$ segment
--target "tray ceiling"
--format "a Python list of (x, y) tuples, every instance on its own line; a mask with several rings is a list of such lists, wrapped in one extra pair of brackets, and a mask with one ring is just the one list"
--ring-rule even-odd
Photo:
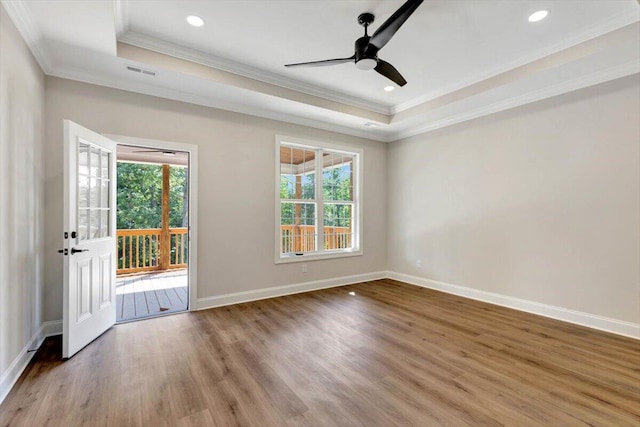
[[(636, 0), (491, 1), (425, 1), (379, 55), (395, 66), (410, 83), (389, 93), (382, 89), (391, 83), (373, 71), (360, 71), (352, 64), (321, 68), (285, 69), (284, 64), (352, 55), (354, 41), (363, 34), (355, 18), (364, 11), (376, 15), (373, 31), (404, 2), (400, 0), (323, 1), (319, 0), (169, 1), (136, 0), (54, 1), (2, 1), (47, 74), (84, 81), (381, 140), (390, 141), (504, 109), (640, 72), (640, 8)], [(550, 10), (548, 18), (532, 24), (526, 18), (538, 9)], [(206, 24), (198, 29), (185, 23), (187, 14), (202, 16)], [(128, 71), (127, 66), (150, 72), (146, 73)]]

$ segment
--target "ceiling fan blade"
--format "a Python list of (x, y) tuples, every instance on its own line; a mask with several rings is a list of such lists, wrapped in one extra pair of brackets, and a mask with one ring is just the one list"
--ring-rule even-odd
[(407, 81), (403, 77), (391, 64), (385, 61), (378, 59), (378, 62), (375, 68), (374, 67), (375, 71), (402, 87), (402, 86), (406, 85)]
[(408, 0), (389, 18), (379, 27), (371, 37), (368, 43), (378, 48), (378, 50), (385, 46), (404, 23), (423, 2), (423, 0)]
[(355, 62), (355, 55), (348, 58), (342, 58), (325, 60), (308, 62), (301, 63), (287, 64), (284, 66), (289, 68), (298, 67), (318, 67), (325, 66), (336, 65), (349, 62)]

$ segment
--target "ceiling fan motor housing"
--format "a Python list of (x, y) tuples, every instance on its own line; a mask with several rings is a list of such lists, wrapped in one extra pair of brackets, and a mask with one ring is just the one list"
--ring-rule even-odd
[(371, 47), (374, 47), (369, 44), (370, 36), (364, 36), (356, 40), (355, 45), (355, 59), (356, 67), (363, 70), (370, 70), (374, 68), (377, 64), (377, 49)]

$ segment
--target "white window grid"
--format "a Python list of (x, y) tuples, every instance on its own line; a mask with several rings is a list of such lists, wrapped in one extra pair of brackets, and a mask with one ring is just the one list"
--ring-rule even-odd
[[(283, 174), (301, 177), (313, 175), (313, 196), (303, 194), (302, 198), (280, 197), (280, 191), (277, 192), (277, 216), (278, 220), (276, 262), (293, 258), (305, 259), (309, 256), (330, 255), (361, 254), (360, 241), (361, 229), (359, 191), (360, 165), (362, 154), (361, 150), (353, 151), (319, 146), (314, 144), (304, 144), (277, 139), (277, 186), (279, 191)], [(311, 215), (305, 214), (301, 220), (304, 225), (314, 224), (313, 246), (304, 244), (301, 251), (284, 248), (283, 224), (287, 223), (281, 218), (283, 204), (289, 204), (293, 207), (300, 204), (302, 212), (311, 210)], [(350, 179), (346, 198), (342, 187), (342, 196), (338, 198), (338, 192), (334, 181), (325, 177), (326, 173), (344, 173), (344, 171), (332, 172), (341, 169), (345, 169), (345, 165), (349, 165)], [(304, 160), (299, 164), (294, 164), (292, 159), (290, 163), (282, 163), (280, 156), (280, 147), (295, 150), (301, 150), (305, 153), (313, 153), (313, 159), (309, 161)], [(287, 195), (291, 196), (295, 188), (295, 181), (289, 180)], [(350, 228), (347, 238), (343, 233), (335, 232), (336, 228)], [(325, 214), (326, 210), (339, 214), (329, 219)], [(325, 235), (325, 227), (331, 230), (331, 235)], [(295, 212), (288, 221), (294, 223)]]

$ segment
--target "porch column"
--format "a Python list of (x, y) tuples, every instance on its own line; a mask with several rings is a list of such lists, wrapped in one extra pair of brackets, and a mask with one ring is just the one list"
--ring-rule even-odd
[[(301, 217), (301, 206), (298, 202), (294, 206), (294, 252), (303, 252), (302, 238)], [(295, 199), (301, 199), (302, 195), (301, 175), (296, 175), (295, 194)]]
[(167, 270), (170, 265), (170, 241), (169, 218), (170, 202), (169, 198), (170, 178), (170, 166), (167, 164), (162, 164), (162, 215), (161, 224), (160, 249), (160, 270)]

